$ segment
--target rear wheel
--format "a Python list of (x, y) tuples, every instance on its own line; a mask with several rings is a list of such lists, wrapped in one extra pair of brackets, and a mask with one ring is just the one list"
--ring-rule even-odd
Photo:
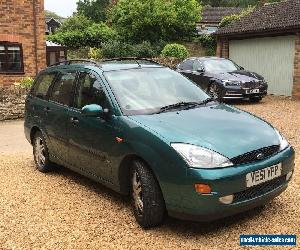
[(208, 87), (208, 94), (213, 98), (220, 101), (222, 100), (224, 95), (223, 92), (219, 86), (214, 82)]
[(131, 171), (131, 177), (132, 197), (134, 212), (135, 217), (140, 226), (144, 228), (148, 228), (156, 226), (162, 223), (164, 218), (165, 210), (165, 206), (163, 197), (159, 186), (155, 178), (152, 173), (144, 163), (140, 161), (134, 161)]
[(53, 165), (50, 161), (49, 158), (49, 154), (45, 139), (40, 131), (37, 131), (34, 136), (33, 143), (33, 151), (34, 159), (37, 169), (42, 172), (47, 172), (53, 170)]

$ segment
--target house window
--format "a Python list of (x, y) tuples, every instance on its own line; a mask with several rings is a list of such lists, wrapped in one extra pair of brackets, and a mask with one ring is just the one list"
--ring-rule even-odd
[(0, 73), (23, 73), (23, 60), (22, 45), (17, 43), (14, 43), (0, 42)]

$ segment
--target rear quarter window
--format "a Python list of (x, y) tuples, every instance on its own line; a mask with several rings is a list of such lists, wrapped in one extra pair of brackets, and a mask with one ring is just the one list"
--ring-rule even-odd
[(38, 77), (34, 86), (32, 94), (37, 97), (42, 99), (46, 99), (46, 98), (49, 88), (51, 85), (56, 75), (57, 74), (53, 72), (51, 73), (44, 73), (38, 76)]

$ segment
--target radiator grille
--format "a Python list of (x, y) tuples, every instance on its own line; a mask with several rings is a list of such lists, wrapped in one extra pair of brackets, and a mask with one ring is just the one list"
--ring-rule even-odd
[(236, 157), (230, 159), (233, 164), (236, 165), (248, 163), (256, 161), (262, 160), (278, 152), (280, 147), (278, 146), (280, 145), (274, 145), (268, 147), (262, 148), (258, 150), (252, 151)]

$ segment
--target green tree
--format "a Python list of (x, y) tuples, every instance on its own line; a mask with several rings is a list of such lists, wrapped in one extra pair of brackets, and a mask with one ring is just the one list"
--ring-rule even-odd
[(113, 8), (111, 14), (112, 22), (118, 33), (127, 40), (138, 41), (157, 41), (161, 39), (166, 40), (179, 40), (184, 38), (190, 36), (196, 27), (196, 22), (200, 20), (201, 8), (197, 0), (167, 0), (169, 1), (162, 0), (119, 0), (118, 4)]
[(77, 3), (77, 10), (78, 14), (83, 15), (89, 18), (93, 21), (97, 23), (106, 21), (107, 19), (107, 10), (111, 2), (110, 0), (79, 0)]
[(54, 19), (58, 19), (59, 20), (64, 18), (60, 16), (54, 12), (46, 10), (45, 11), (45, 17), (54, 18)]
[(93, 24), (93, 22), (85, 16), (76, 14), (71, 17), (67, 18), (63, 23), (61, 27), (59, 28), (58, 32), (65, 32), (78, 31), (82, 31)]

